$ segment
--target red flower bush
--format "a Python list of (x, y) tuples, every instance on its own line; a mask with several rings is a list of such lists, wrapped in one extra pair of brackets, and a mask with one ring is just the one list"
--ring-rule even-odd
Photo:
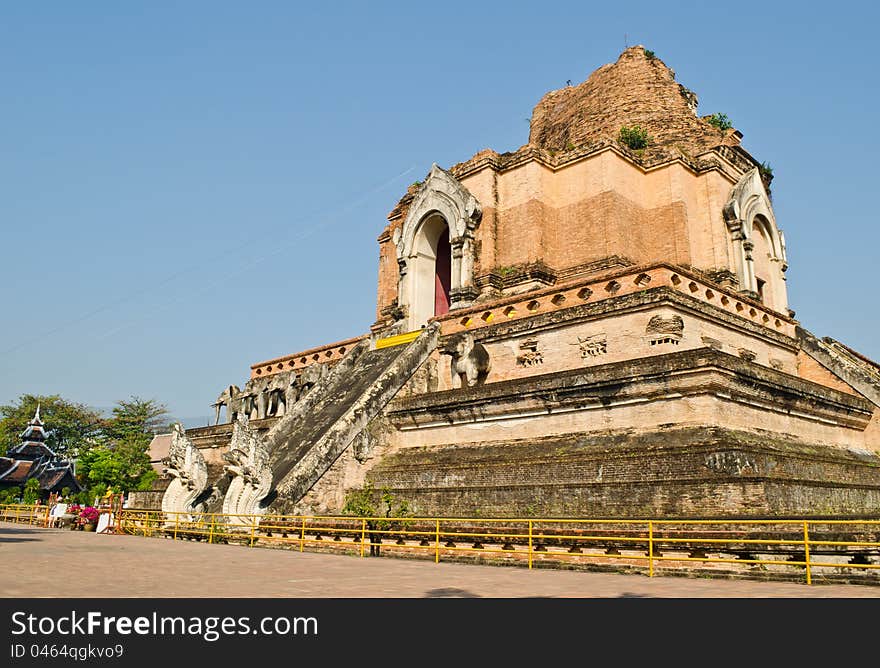
[(91, 506), (86, 506), (79, 511), (78, 522), (81, 524), (96, 524), (99, 517), (99, 511), (95, 508)]

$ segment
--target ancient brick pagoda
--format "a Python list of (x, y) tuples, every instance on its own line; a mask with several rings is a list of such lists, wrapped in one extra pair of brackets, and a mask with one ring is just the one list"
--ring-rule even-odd
[(66, 487), (75, 492), (81, 491), (81, 487), (76, 479), (73, 463), (58, 456), (46, 443), (47, 434), (40, 416), (40, 407), (38, 406), (33, 417), (21, 435), (21, 443), (8, 449), (5, 457), (0, 457), (0, 489), (17, 487), (23, 489), (28, 480), (36, 479), (39, 483), (40, 494), (44, 497), (60, 492)]
[[(801, 327), (787, 301), (785, 242), (768, 194), (770, 176), (741, 145), (742, 135), (698, 115), (696, 95), (682, 86), (662, 61), (637, 45), (580, 84), (545, 94), (533, 111), (529, 143), (508, 154), (485, 150), (447, 170), (434, 165), (423, 182), (411, 186), (391, 212), (380, 236), (377, 319), (363, 336), (255, 364), (243, 389), (231, 384), (216, 401), (218, 424), (179, 435), (192, 461), (203, 459), (192, 479), (209, 478), (187, 508), (235, 507), (236, 511), (338, 513), (347, 490), (369, 481), (389, 488), (421, 515), (474, 516), (540, 515), (581, 517), (855, 515), (880, 512), (880, 366), (839, 342), (814, 336)], [(634, 149), (620, 141), (622, 127), (648, 130), (648, 146)], [(202, 475), (226, 461), (222, 477)], [(241, 481), (262, 479), (258, 492)]]

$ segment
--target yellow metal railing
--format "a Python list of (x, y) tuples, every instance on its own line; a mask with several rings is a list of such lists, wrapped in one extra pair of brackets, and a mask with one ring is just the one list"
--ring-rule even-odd
[(11, 522), (33, 526), (48, 527), (50, 524), (50, 516), (51, 506), (42, 504), (41, 505), (27, 504), (8, 504), (4, 505), (0, 505), (0, 521)]
[[(792, 569), (802, 569), (808, 585), (818, 576), (829, 581), (829, 575), (856, 572), (880, 576), (880, 519), (831, 520), (819, 519), (713, 520), (531, 519), (497, 518), (375, 517), (282, 515), (189, 514), (125, 508), (115, 516), (115, 533), (251, 545), (276, 544), (294, 549), (348, 552), (360, 555), (418, 556), (438, 561), (465, 557), (519, 563), (530, 568), (563, 564), (600, 565), (646, 571), (652, 577), (662, 567), (728, 574), (733, 564), (741, 569), (792, 573)], [(48, 526), (48, 508), (18, 505), (0, 506), (0, 520)]]

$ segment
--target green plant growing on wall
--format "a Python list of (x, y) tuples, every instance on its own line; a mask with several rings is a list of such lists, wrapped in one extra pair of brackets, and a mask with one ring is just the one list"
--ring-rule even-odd
[(647, 147), (651, 140), (647, 130), (637, 125), (635, 126), (624, 126), (620, 128), (618, 139), (624, 145), (633, 150), (640, 150)]
[(645, 57), (649, 60), (653, 60), (657, 57), (654, 51), (646, 49), (644, 49), (643, 48)]
[(728, 116), (723, 113), (716, 112), (705, 119), (711, 125), (723, 131), (733, 128), (733, 125)]
[(772, 179), (773, 175), (773, 170), (770, 164), (766, 162), (762, 162), (758, 167), (761, 177), (766, 180)]

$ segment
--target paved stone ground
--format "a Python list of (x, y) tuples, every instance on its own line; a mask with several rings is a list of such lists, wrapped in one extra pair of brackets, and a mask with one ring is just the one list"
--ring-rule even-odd
[[(50, 597), (99, 598), (134, 597), (175, 598), (227, 597), (284, 598), (564, 597), (573, 598), (645, 597), (650, 598), (880, 598), (880, 586), (834, 584), (809, 586), (797, 583), (633, 575), (461, 564), (388, 558), (372, 558), (188, 542), (133, 536), (118, 536), (29, 527), (0, 522), (0, 562), (4, 576), (0, 578), (0, 597), (46, 598)], [(75, 569), (77, 577), (58, 577)], [(8, 565), (17, 564), (12, 578)]]

